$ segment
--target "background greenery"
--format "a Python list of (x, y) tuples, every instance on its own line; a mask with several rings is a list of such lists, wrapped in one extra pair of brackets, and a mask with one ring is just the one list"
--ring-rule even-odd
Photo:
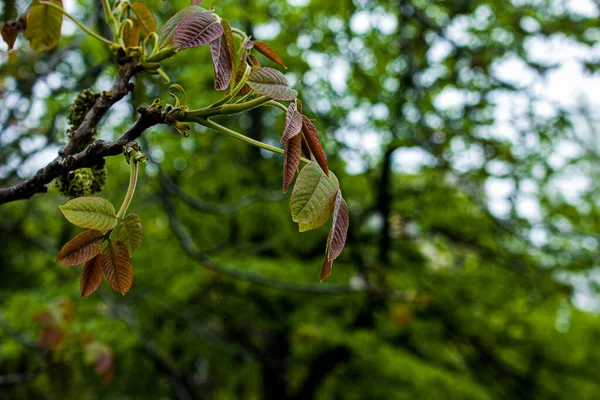
[[(146, 133), (140, 143), (153, 161), (144, 168), (130, 211), (141, 215), (145, 238), (133, 260), (135, 280), (127, 296), (116, 295), (106, 286), (90, 298), (79, 298), (79, 268), (64, 267), (53, 261), (60, 246), (79, 231), (64, 220), (57, 207), (66, 201), (56, 191), (0, 207), (0, 399), (534, 399), (599, 398), (600, 320), (594, 310), (600, 210), (595, 191), (600, 174), (593, 113), (585, 106), (567, 109), (559, 103), (544, 102), (528, 79), (540, 82), (557, 67), (531, 57), (530, 40), (563, 40), (592, 56), (600, 38), (596, 5), (590, 15), (574, 12), (569, 2), (545, 0), (400, 1), (217, 0), (216, 12), (280, 52), (289, 68), (287, 75), (316, 124), (351, 211), (348, 243), (326, 283), (317, 283), (328, 228), (301, 234), (289, 217), (289, 195), (280, 194), (282, 159), (196, 126), (188, 139), (163, 126)], [(68, 108), (76, 93), (85, 88), (106, 90), (115, 72), (108, 50), (64, 21), (63, 38), (55, 50), (35, 55), (20, 41), (16, 55), (0, 54), (1, 105), (0, 110), (0, 176), (4, 187), (15, 183), (52, 158), (64, 141)], [(188, 50), (163, 65), (173, 82), (183, 85), (194, 108), (216, 101), (208, 48)], [(115, 138), (132, 122), (134, 105), (148, 105), (156, 96), (168, 100), (167, 85), (154, 76), (138, 76), (134, 94), (121, 102), (101, 125), (99, 137)], [(278, 144), (285, 117), (277, 109), (261, 109), (221, 122), (261, 141)], [(109, 180), (102, 195), (118, 205), (127, 188), (128, 166), (120, 156), (108, 159)], [(65, 2), (65, 7), (97, 32), (104, 30), (98, 1)], [(146, 1), (161, 24), (188, 1)], [(1, 3), (2, 20), (15, 18), (26, 2), (9, 0)], [(507, 80), (498, 71), (503, 59), (517, 60), (524, 67)], [(573, 59), (588, 76), (594, 76), (597, 64), (592, 57)], [(418, 155), (418, 168), (401, 168), (404, 157)], [(439, 106), (440, 94), (454, 92), (450, 106)], [(489, 189), (499, 182), (510, 189), (504, 195)], [(572, 158), (560, 154), (568, 145), (579, 149)], [(573, 189), (577, 179), (588, 182), (582, 191)], [(500, 112), (509, 112), (508, 122), (499, 123)], [(494, 201), (505, 205), (503, 213), (492, 207)], [(509, 98), (501, 108), (499, 98)]]

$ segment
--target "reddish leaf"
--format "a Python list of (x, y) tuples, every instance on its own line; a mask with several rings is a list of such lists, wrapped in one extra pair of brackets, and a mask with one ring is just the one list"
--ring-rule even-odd
[[(282, 143), (285, 142), (299, 134), (302, 129), (302, 114), (298, 111), (297, 106), (295, 102), (291, 102), (288, 107), (286, 114), (286, 122), (283, 134), (281, 140)], [(301, 142), (297, 143), (301, 146)]]
[(191, 0), (191, 5), (194, 6), (200, 6), (202, 2), (202, 0)]
[(59, 327), (55, 326), (46, 327), (41, 331), (40, 337), (38, 341), (38, 345), (43, 348), (50, 348), (54, 350), (58, 349), (62, 343), (64, 338), (64, 334), (63, 330)]
[(312, 160), (311, 152), (306, 139), (304, 136), (305, 135), (299, 135), (302, 136), (302, 141), (301, 146), (304, 157), (310, 160)]
[(158, 35), (158, 42), (159, 48), (163, 48), (169, 45), (173, 44), (173, 38), (176, 29), (179, 24), (187, 17), (192, 14), (196, 12), (207, 12), (204, 8), (197, 6), (192, 5), (184, 8), (179, 11), (165, 22), (160, 31)]
[(174, 47), (179, 50), (197, 47), (205, 45), (220, 37), (223, 33), (223, 28), (219, 22), (208, 12), (196, 12), (184, 18), (177, 26), (173, 39)]
[(302, 103), (300, 99), (296, 99), (295, 101), (297, 105), (297, 109), (300, 114), (302, 114)]
[(8, 46), (8, 50), (12, 50), (17, 37), (19, 32), (17, 25), (15, 21), (6, 21), (2, 26), (1, 31), (0, 31), (3, 39)]
[(328, 251), (327, 258), (333, 261), (339, 256), (343, 249), (346, 241), (347, 234), (349, 223), (349, 218), (348, 207), (342, 196), (341, 190), (338, 190), (336, 197), (331, 232), (328, 245)]
[(325, 256), (320, 274), (320, 280), (323, 281), (325, 280), (330, 276), (332, 268), (333, 261), (332, 260), (328, 260)]
[(136, 21), (139, 26), (139, 30), (142, 36), (147, 36), (151, 33), (156, 31), (157, 24), (155, 19), (150, 10), (144, 3), (138, 1), (131, 4), (131, 6), (136, 16)]
[(73, 266), (85, 263), (93, 258), (101, 252), (102, 246), (103, 235), (100, 231), (92, 230), (88, 230), (78, 235), (63, 246), (57, 256), (56, 261), (67, 266)]
[(129, 29), (129, 25), (125, 25), (124, 33), (123, 36), (123, 40), (126, 47), (134, 47), (138, 46), (140, 39), (140, 30), (137, 21), (133, 21), (133, 27)]
[(215, 83), (215, 89), (220, 90), (226, 90), (228, 87), (232, 77), (232, 62), (226, 39), (224, 35), (223, 35), (210, 43), (210, 50), (214, 69)]
[(96, 362), (96, 367), (95, 371), (102, 376), (102, 382), (103, 386), (107, 386), (114, 377), (114, 365), (112, 353), (109, 348), (104, 347), (99, 351)]
[(254, 47), (257, 51), (281, 66), (287, 70), (287, 66), (283, 62), (279, 55), (269, 46), (265, 43), (261, 41), (253, 41)]
[(82, 297), (88, 296), (96, 291), (102, 282), (102, 255), (98, 255), (86, 263), (82, 271), (80, 282), (80, 291)]
[(290, 87), (284, 75), (280, 72), (272, 68), (267, 67), (254, 70), (248, 75), (248, 85), (259, 94), (267, 96), (277, 100), (289, 101), (293, 100), (297, 97), (298, 92)]
[(286, 192), (293, 180), (300, 164), (301, 154), (301, 143), (302, 139), (300, 135), (296, 135), (290, 139), (285, 142), (284, 151), (284, 162), (283, 185), (283, 189), (284, 193)]
[(311, 152), (315, 157), (316, 161), (325, 173), (325, 174), (329, 175), (328, 165), (326, 159), (326, 157), (318, 136), (318, 133), (313, 123), (307, 117), (303, 115), (302, 118), (302, 128), (303, 134), (306, 139), (309, 148)]
[(260, 60), (255, 56), (251, 54), (248, 56), (249, 64), (253, 67), (259, 68), (261, 67)]
[(125, 244), (118, 240), (112, 240), (108, 239), (108, 244), (102, 253), (102, 269), (110, 285), (115, 291), (124, 295), (131, 288), (133, 277), (133, 273), (131, 261)]

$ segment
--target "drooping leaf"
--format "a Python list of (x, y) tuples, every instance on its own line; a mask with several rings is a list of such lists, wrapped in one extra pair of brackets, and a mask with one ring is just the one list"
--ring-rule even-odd
[(135, 2), (131, 4), (132, 8), (136, 17), (136, 20), (139, 26), (139, 30), (142, 36), (146, 37), (152, 32), (156, 32), (157, 24), (155, 19), (152, 13), (148, 7), (144, 3), (140, 2)]
[(121, 241), (108, 239), (108, 244), (102, 252), (102, 269), (110, 285), (115, 291), (124, 295), (131, 288), (133, 277), (133, 273), (131, 260), (126, 247)]
[(323, 263), (322, 268), (320, 272), (320, 281), (324, 281), (325, 280), (330, 276), (332, 268), (333, 261), (332, 260), (328, 260), (325, 256)]
[(73, 266), (82, 264), (93, 258), (101, 252), (102, 248), (103, 235), (102, 232), (95, 230), (87, 230), (73, 238), (62, 247), (57, 256), (56, 261), (67, 266)]
[(236, 50), (235, 46), (235, 42), (231, 28), (229, 22), (225, 19), (221, 19), (221, 24), (223, 27), (224, 32), (222, 36), (226, 43), (231, 63), (231, 78), (230, 80), (231, 88), (233, 88), (235, 84), (235, 80), (233, 78), (237, 76)]
[(122, 241), (126, 246), (129, 254), (132, 255), (142, 242), (143, 230), (141, 221), (138, 215), (131, 213), (126, 216), (118, 227), (116, 233), (116, 239)]
[(248, 84), (252, 89), (258, 93), (272, 98), (278, 100), (289, 101), (293, 100), (297, 97), (298, 92), (290, 87), (284, 75), (280, 72), (272, 68), (266, 67), (254, 70), (248, 75)]
[(101, 231), (106, 231), (112, 229), (117, 223), (114, 206), (106, 199), (98, 197), (79, 197), (68, 202), (59, 208), (69, 222), (79, 227)]
[(328, 166), (325, 154), (318, 136), (318, 133), (313, 123), (307, 117), (303, 115), (302, 118), (302, 128), (303, 134), (306, 139), (309, 148), (311, 152), (314, 156), (317, 162), (325, 173), (328, 174), (329, 172)]
[(284, 193), (286, 192), (293, 180), (297, 170), (300, 164), (301, 154), (301, 141), (302, 139), (300, 135), (297, 135), (285, 142), (284, 151), (284, 161), (283, 184), (283, 189)]
[(281, 66), (287, 70), (287, 66), (283, 62), (281, 58), (270, 46), (265, 43), (261, 41), (256, 41), (256, 39), (253, 43), (253, 48), (268, 58)]
[(312, 162), (304, 166), (300, 172), (291, 195), (290, 204), (291, 213), (293, 221), (297, 223), (301, 223), (306, 227), (311, 226), (316, 229), (318, 223), (322, 221), (321, 225), (327, 221), (324, 216), (330, 215), (339, 185), (337, 177), (332, 172), (329, 178), (316, 163)]
[(202, 46), (207, 44), (220, 37), (223, 33), (223, 26), (208, 12), (196, 12), (186, 17), (177, 25), (173, 39), (173, 43), (176, 49), (180, 50)]
[(302, 137), (302, 144), (301, 142), (302, 148), (302, 152), (305, 158), (312, 160), (311, 152), (306, 139), (303, 134)]
[(139, 45), (140, 39), (140, 31), (138, 22), (135, 20), (131, 29), (128, 24), (127, 26), (126, 24), (123, 35), (123, 40), (126, 47), (135, 47)]
[[(287, 141), (292, 138), (298, 135), (302, 129), (302, 114), (298, 111), (297, 106), (295, 102), (291, 102), (288, 107), (286, 114), (286, 122), (283, 134), (282, 133), (281, 141), (282, 143)], [(299, 144), (301, 147), (301, 140)]]
[(88, 296), (96, 291), (102, 282), (102, 255), (98, 255), (86, 262), (86, 263), (82, 271), (82, 274), (80, 280), (80, 292), (82, 297)]
[(327, 258), (333, 261), (339, 256), (343, 249), (346, 241), (347, 234), (349, 223), (349, 218), (348, 207), (342, 196), (341, 190), (338, 190), (336, 195), (331, 232), (328, 239), (328, 247)]
[(215, 90), (226, 90), (228, 87), (232, 77), (232, 63), (229, 51), (225, 37), (225, 35), (223, 35), (210, 43), (210, 51), (213, 64), (215, 81), (214, 80)]
[(158, 44), (159, 48), (163, 48), (169, 45), (173, 45), (173, 37), (175, 33), (175, 29), (183, 19), (192, 14), (198, 12), (206, 12), (207, 10), (203, 8), (196, 5), (192, 5), (184, 8), (171, 17), (163, 26), (160, 31), (158, 35)]
[(56, 46), (60, 38), (63, 15), (60, 11), (47, 6), (43, 3), (50, 3), (62, 8), (62, 0), (50, 0), (48, 1), (38, 1), (30, 10), (26, 18), (27, 26), (24, 33), (24, 37), (28, 40), (32, 50), (39, 52), (51, 49)]
[(16, 26), (16, 21), (5, 21), (2, 26), (1, 31), (0, 31), (3, 39), (8, 46), (8, 50), (12, 50), (15, 42), (18, 35), (19, 31)]

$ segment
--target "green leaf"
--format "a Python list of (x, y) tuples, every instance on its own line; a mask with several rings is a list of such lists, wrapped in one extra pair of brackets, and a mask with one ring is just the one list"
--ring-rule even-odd
[(159, 33), (158, 38), (158, 44), (159, 48), (163, 48), (169, 45), (172, 45), (176, 27), (178, 26), (180, 22), (188, 16), (196, 12), (203, 12), (207, 11), (205, 8), (197, 6), (187, 6), (178, 12), (174, 15), (164, 24)]
[(111, 229), (117, 224), (117, 219), (114, 206), (106, 199), (98, 197), (81, 197), (69, 201), (64, 205), (59, 207), (67, 220), (78, 227), (102, 231), (106, 231)]
[(291, 213), (293, 221), (302, 224), (301, 229), (307, 230), (316, 228), (325, 223), (332, 210), (332, 205), (335, 200), (336, 194), (339, 188), (339, 183), (337, 178), (332, 172), (329, 178), (321, 169), (318, 164), (311, 162), (306, 165), (299, 174), (295, 185), (291, 195), (290, 204)]
[(116, 233), (116, 238), (125, 244), (127, 248), (130, 255), (133, 255), (134, 251), (138, 248), (142, 241), (143, 230), (142, 226), (141, 221), (138, 215), (132, 213), (127, 215), (122, 222), (118, 227)]
[(27, 27), (24, 33), (24, 37), (28, 40), (32, 50), (39, 52), (51, 49), (56, 46), (60, 38), (63, 15), (60, 11), (44, 5), (45, 2), (51, 3), (62, 8), (62, 0), (52, 0), (41, 2), (38, 0), (33, 2), (33, 6), (30, 10), (27, 16)]
[(136, 16), (136, 19), (139, 25), (139, 30), (142, 36), (148, 36), (151, 32), (156, 32), (156, 28), (157, 24), (155, 19), (150, 10), (144, 3), (140, 2), (133, 2), (131, 6)]
[(289, 87), (289, 84), (283, 74), (277, 70), (267, 67), (256, 69), (249, 74), (247, 82), (250, 87), (259, 94), (270, 97), (277, 100), (288, 101), (294, 100), (299, 95), (297, 91)]

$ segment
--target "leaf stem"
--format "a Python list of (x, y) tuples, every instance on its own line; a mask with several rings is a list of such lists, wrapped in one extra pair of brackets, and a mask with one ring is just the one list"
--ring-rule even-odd
[(222, 99), (211, 105), (207, 108), (213, 108), (222, 105), (226, 103), (237, 95), (237, 94), (242, 88), (245, 84), (248, 76), (251, 70), (250, 66), (246, 65), (246, 69), (243, 76), (240, 81), (232, 90), (229, 94)]
[(106, 20), (110, 27), (114, 37), (116, 40), (116, 36), (117, 22), (113, 14), (108, 0), (102, 0), (103, 4), (103, 7)]
[(171, 57), (177, 53), (176, 49), (171, 45), (168, 46), (159, 50), (159, 51), (150, 55), (147, 59), (143, 60), (145, 62), (150, 63), (155, 62), (159, 62), (163, 60)]
[(137, 182), (138, 174), (138, 161), (134, 158), (137, 153), (134, 149), (129, 153), (130, 171), (130, 177), (128, 189), (123, 202), (117, 214), (117, 218), (120, 222), (126, 213), (131, 202), (134, 194)]
[(52, 3), (48, 2), (40, 2), (40, 5), (44, 5), (44, 6), (53, 8), (59, 11), (64, 14), (67, 18), (71, 19), (78, 27), (91, 36), (104, 43), (110, 45), (114, 43), (104, 38), (90, 30), (75, 18), (67, 12), (62, 8)]
[[(223, 126), (211, 120), (202, 118), (198, 118), (194, 121), (213, 130), (217, 132), (236, 139), (256, 147), (272, 152), (277, 154), (284, 155), (284, 150), (277, 147), (273, 146), (267, 144), (248, 137)], [(308, 163), (311, 161), (303, 157), (302, 156), (301, 161)]]
[(248, 37), (245, 32), (237, 28), (231, 27), (232, 33), (236, 34), (244, 39), (246, 39)]
[(286, 107), (282, 104), (276, 101), (272, 100), (266, 103), (266, 105), (268, 105), (272, 106), (276, 108), (278, 108), (287, 113), (287, 107)]
[(217, 107), (209, 108), (204, 108), (196, 110), (190, 110), (181, 114), (177, 119), (183, 122), (198, 122), (196, 118), (206, 118), (219, 115), (230, 115), (247, 111), (260, 106), (270, 101), (272, 98), (265, 96), (261, 96), (256, 99), (243, 103), (222, 105)]

